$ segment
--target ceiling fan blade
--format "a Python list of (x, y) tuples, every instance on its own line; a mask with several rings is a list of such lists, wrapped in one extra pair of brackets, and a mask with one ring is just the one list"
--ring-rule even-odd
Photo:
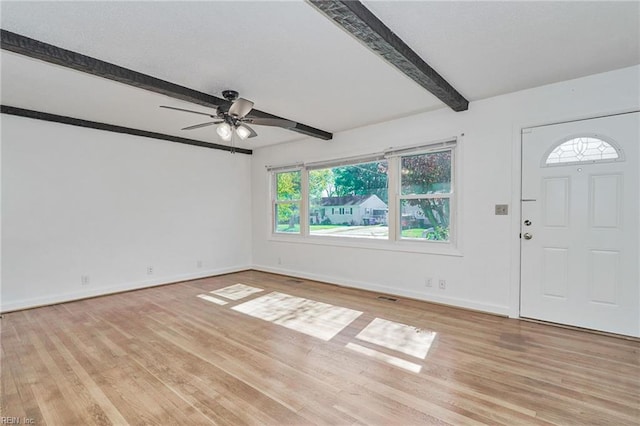
[(245, 124), (242, 124), (242, 126), (246, 128), (251, 132), (248, 137), (248, 138), (252, 138), (257, 136), (257, 133), (252, 128)]
[(216, 121), (212, 122), (203, 123), (195, 125), (194, 125), (183, 128), (180, 130), (191, 130), (203, 127), (211, 126), (212, 125), (220, 123), (224, 121)]
[(160, 107), (162, 108), (169, 109), (186, 112), (192, 113), (209, 116), (209, 117), (216, 118), (216, 115), (214, 115), (207, 113), (196, 111), (180, 108), (168, 106), (165, 106), (161, 105)]
[(292, 121), (284, 119), (260, 118), (248, 118), (242, 121), (256, 125), (271, 126), (285, 128), (291, 128), (295, 127), (296, 123)]
[(243, 98), (240, 98), (233, 102), (233, 103), (229, 109), (229, 114), (235, 117), (239, 118), (243, 118), (253, 108), (254, 102), (250, 101)]

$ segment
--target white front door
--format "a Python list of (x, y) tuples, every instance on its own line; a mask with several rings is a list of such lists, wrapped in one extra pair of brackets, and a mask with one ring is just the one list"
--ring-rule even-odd
[(524, 317), (632, 336), (640, 336), (639, 185), (640, 112), (538, 127), (522, 130), (521, 300), (520, 315)]

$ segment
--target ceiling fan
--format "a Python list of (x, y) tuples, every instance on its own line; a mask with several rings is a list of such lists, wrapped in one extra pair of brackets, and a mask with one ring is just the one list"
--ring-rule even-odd
[(247, 117), (247, 114), (252, 110), (254, 103), (246, 99), (238, 97), (239, 93), (234, 90), (224, 90), (222, 93), (223, 97), (231, 103), (230, 106), (221, 105), (216, 107), (216, 112), (212, 114), (180, 108), (162, 105), (161, 108), (169, 109), (191, 113), (205, 115), (216, 120), (186, 127), (180, 130), (191, 130), (213, 125), (217, 125), (216, 132), (224, 141), (231, 141), (234, 133), (243, 140), (257, 136), (257, 133), (250, 127), (247, 124), (279, 127), (286, 128), (294, 127), (296, 123), (290, 120), (275, 118), (269, 118)]

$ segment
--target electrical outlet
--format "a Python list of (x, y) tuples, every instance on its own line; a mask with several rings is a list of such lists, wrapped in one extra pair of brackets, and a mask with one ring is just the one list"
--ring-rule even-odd
[(89, 285), (90, 281), (90, 277), (87, 275), (82, 275), (81, 278), (81, 285)]
[(506, 204), (496, 204), (495, 207), (495, 215), (508, 215), (508, 205)]
[(147, 268), (147, 273), (148, 275), (152, 275), (154, 271), (153, 272), (153, 268), (154, 267), (150, 266), (148, 267)]
[(203, 267), (203, 263), (202, 260), (198, 260), (197, 263), (197, 268), (201, 268)]
[(446, 288), (446, 280), (442, 279), (440, 279), (439, 282), (439, 287), (441, 290), (445, 290)]
[(425, 287), (430, 287), (428, 288), (432, 287), (432, 278), (425, 278)]

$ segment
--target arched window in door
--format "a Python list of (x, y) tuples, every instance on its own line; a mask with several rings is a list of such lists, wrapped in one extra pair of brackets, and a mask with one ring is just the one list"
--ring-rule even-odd
[(564, 165), (582, 163), (589, 163), (619, 161), (623, 159), (622, 151), (618, 148), (614, 142), (610, 140), (606, 140), (601, 136), (573, 136), (560, 141), (555, 145), (545, 158), (544, 166)]

